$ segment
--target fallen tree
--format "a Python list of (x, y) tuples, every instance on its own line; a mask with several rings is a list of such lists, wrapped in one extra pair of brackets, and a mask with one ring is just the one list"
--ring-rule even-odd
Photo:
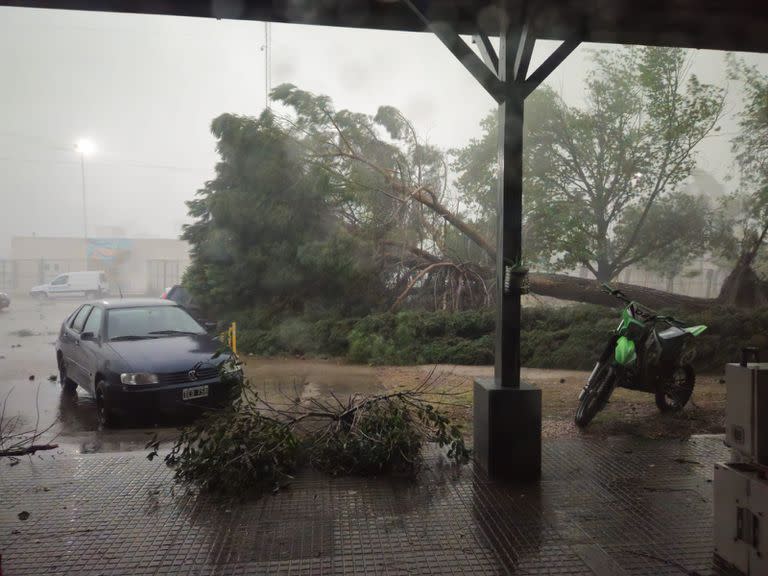
[[(620, 302), (602, 290), (599, 282), (594, 279), (579, 278), (560, 274), (532, 273), (528, 275), (530, 293), (565, 300), (608, 306), (615, 306)], [(683, 308), (691, 310), (702, 310), (720, 303), (719, 299), (700, 298), (670, 293), (660, 290), (629, 284), (613, 282), (611, 286), (620, 290), (629, 297), (651, 308), (659, 309), (672, 308)]]

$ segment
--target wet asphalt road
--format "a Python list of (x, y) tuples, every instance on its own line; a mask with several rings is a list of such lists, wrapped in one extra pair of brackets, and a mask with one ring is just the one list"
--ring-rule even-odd
[[(185, 421), (170, 421), (165, 416), (161, 421), (149, 414), (138, 415), (144, 420), (121, 422), (121, 428), (103, 430), (98, 427), (95, 402), (85, 390), (79, 388), (75, 395), (63, 392), (59, 383), (55, 355), (55, 345), (61, 324), (83, 301), (75, 299), (40, 301), (28, 298), (13, 298), (10, 308), (0, 311), (0, 411), (4, 398), (6, 402), (5, 418), (20, 415), (25, 429), (49, 430), (37, 443), (51, 442), (59, 444), (60, 452), (81, 453), (144, 450), (147, 441), (156, 435), (165, 448), (177, 434), (178, 428)], [(328, 395), (330, 389), (340, 396), (383, 392), (376, 370), (367, 366), (340, 365), (333, 361), (308, 361), (292, 358), (267, 359), (244, 357), (246, 378), (261, 396), (273, 400), (283, 397), (284, 392), (295, 392), (303, 398)]]
[(12, 298), (11, 307), (0, 311), (0, 410), (5, 399), (5, 419), (21, 415), (20, 424), (26, 429), (49, 430), (39, 441), (59, 443), (60, 451), (82, 453), (109, 451), (123, 451), (143, 449), (148, 439), (157, 432), (159, 439), (168, 440), (176, 435), (176, 423), (158, 422), (152, 427), (131, 427), (114, 430), (99, 430), (95, 406), (91, 396), (81, 389), (74, 395), (63, 393), (58, 378), (55, 356), (55, 344), (62, 321), (83, 301), (72, 299), (40, 302), (25, 298)]

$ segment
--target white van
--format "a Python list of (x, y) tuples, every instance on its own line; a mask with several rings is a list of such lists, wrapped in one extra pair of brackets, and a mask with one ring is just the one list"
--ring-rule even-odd
[(105, 273), (101, 271), (82, 271), (60, 274), (49, 283), (33, 287), (30, 291), (30, 295), (41, 298), (70, 297), (84, 296), (88, 298), (96, 298), (108, 294), (109, 288)]

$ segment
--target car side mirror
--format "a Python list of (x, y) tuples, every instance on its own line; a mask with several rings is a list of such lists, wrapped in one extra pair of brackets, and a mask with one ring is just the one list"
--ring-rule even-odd
[(83, 341), (92, 341), (96, 339), (95, 334), (92, 332), (82, 332), (80, 336), (80, 340)]
[(215, 321), (203, 321), (203, 326), (208, 333), (215, 331), (218, 325), (219, 324)]

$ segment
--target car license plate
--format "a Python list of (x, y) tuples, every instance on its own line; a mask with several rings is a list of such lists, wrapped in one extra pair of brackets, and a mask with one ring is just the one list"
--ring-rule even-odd
[(209, 388), (207, 384), (202, 386), (187, 388), (183, 389), (182, 394), (183, 396), (183, 400), (190, 400), (198, 398), (207, 397), (209, 393)]

